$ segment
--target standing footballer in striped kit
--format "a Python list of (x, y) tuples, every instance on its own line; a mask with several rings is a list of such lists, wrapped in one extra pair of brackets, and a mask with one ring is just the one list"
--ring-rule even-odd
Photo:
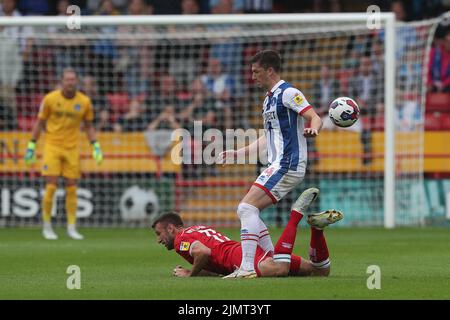
[[(241, 149), (224, 151), (219, 155), (218, 163), (226, 163), (227, 159), (245, 156), (258, 152), (258, 148), (267, 148), (269, 166), (260, 175), (238, 206), (237, 211), (241, 224), (242, 261), (240, 267), (224, 278), (253, 278), (257, 276), (254, 267), (255, 252), (258, 245), (266, 251), (275, 252), (274, 261), (287, 262), (282, 259), (289, 259), (288, 255), (278, 255), (279, 250), (275, 250), (266, 226), (259, 216), (261, 210), (279, 201), (289, 192), (302, 182), (304, 177), (307, 163), (307, 148), (306, 137), (316, 137), (319, 133), (322, 126), (321, 120), (300, 90), (281, 79), (281, 56), (275, 50), (263, 50), (255, 55), (251, 61), (252, 77), (258, 87), (267, 91), (262, 110), (265, 134), (256, 141)], [(318, 189), (312, 188), (310, 193), (304, 196), (312, 199), (317, 197)], [(303, 127), (305, 121), (310, 123), (310, 128)], [(290, 214), (299, 214), (298, 219), (302, 218), (302, 213), (294, 212)], [(290, 244), (285, 244), (287, 248)]]

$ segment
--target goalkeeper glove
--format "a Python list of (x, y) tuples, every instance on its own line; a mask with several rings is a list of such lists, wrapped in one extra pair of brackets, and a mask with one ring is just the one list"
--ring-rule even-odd
[(93, 150), (93, 154), (92, 152), (93, 157), (99, 166), (101, 164), (103, 160), (103, 155), (100, 146), (99, 142), (95, 141), (93, 143), (92, 141)]
[(32, 141), (30, 141), (29, 140), (24, 158), (24, 160), (26, 165), (30, 165), (36, 162), (36, 155), (35, 150), (36, 146), (36, 142)]

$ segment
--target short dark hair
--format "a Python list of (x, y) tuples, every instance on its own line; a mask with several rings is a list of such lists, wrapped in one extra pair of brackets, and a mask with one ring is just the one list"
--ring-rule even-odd
[(155, 227), (158, 223), (162, 223), (165, 228), (168, 224), (172, 224), (176, 227), (183, 227), (184, 225), (182, 220), (178, 213), (174, 212), (167, 212), (158, 217), (153, 223), (151, 227), (154, 229)]
[(279, 53), (277, 51), (273, 50), (264, 50), (257, 53), (252, 57), (251, 62), (252, 64), (257, 63), (266, 70), (270, 67), (272, 67), (277, 73), (281, 71), (281, 57)]
[(78, 79), (78, 75), (76, 71), (73, 67), (67, 67), (65, 68), (64, 68), (61, 74), (61, 79), (63, 78), (66, 73), (73, 73)]

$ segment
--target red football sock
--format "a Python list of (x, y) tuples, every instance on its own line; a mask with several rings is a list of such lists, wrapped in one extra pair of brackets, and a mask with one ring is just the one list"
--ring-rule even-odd
[(323, 232), (323, 230), (319, 230), (311, 226), (311, 234), (310, 249), (309, 256), (310, 254), (310, 259), (314, 266), (323, 268), (329, 266), (329, 254), (325, 238)]
[(301, 258), (300, 256), (292, 255), (291, 256), (290, 272), (289, 273), (293, 275), (297, 275), (299, 273), (301, 262)]
[[(279, 257), (283, 259), (290, 259), (286, 256), (292, 254), (297, 232), (297, 227), (303, 216), (301, 213), (293, 210), (291, 213), (290, 219), (287, 224), (284, 230), (275, 247), (274, 254), (274, 259), (277, 260), (275, 255), (280, 255)], [(281, 262), (290, 262), (288, 261), (280, 261)]]

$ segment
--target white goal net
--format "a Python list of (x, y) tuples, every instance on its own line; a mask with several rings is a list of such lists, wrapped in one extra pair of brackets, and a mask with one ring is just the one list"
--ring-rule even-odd
[[(271, 48), (279, 51), (283, 60), (281, 77), (301, 90), (326, 123), (318, 139), (308, 141), (309, 161), (305, 181), (277, 205), (262, 211), (261, 216), (270, 225), (284, 225), (292, 202), (302, 190), (314, 186), (321, 189), (321, 196), (311, 210), (340, 209), (346, 214), (343, 225), (384, 225), (386, 119), (385, 108), (395, 107), (395, 149), (395, 223), (405, 225), (423, 224), (423, 146), (425, 75), (428, 54), (436, 20), (395, 25), (395, 106), (386, 106), (385, 69), (386, 28), (383, 23), (379, 29), (368, 29), (365, 21), (336, 20), (332, 14), (326, 19), (303, 21), (301, 14), (296, 22), (272, 19), (265, 24), (245, 22), (245, 16), (233, 23), (213, 23), (183, 24), (183, 18), (179, 17), (159, 23), (152, 22), (111, 24), (106, 20), (95, 25), (82, 24), (80, 30), (70, 30), (49, 20), (48, 25), (7, 25), (1, 19), (0, 84), (0, 187), (1, 193), (0, 226), (33, 225), (41, 221), (40, 204), (44, 183), (40, 175), (41, 162), (30, 168), (23, 163), (23, 154), (43, 96), (58, 87), (62, 69), (72, 66), (79, 74), (79, 89), (91, 96), (95, 111), (95, 125), (105, 158), (101, 167), (94, 163), (86, 136), (81, 136), (81, 162), (83, 174), (78, 187), (78, 219), (80, 226), (145, 226), (160, 213), (169, 210), (180, 211), (186, 222), (233, 226), (238, 225), (237, 206), (263, 167), (261, 163), (238, 164), (223, 166), (205, 163), (201, 156), (211, 142), (205, 132), (213, 128), (221, 130), (225, 147), (225, 129), (259, 130), (262, 126), (261, 108), (265, 93), (256, 87), (251, 78), (250, 59), (259, 50)], [(340, 96), (352, 97), (361, 106), (360, 120), (351, 128), (339, 129), (326, 120), (329, 102)], [(189, 143), (183, 143), (182, 165), (173, 161), (171, 134), (175, 128), (185, 128), (191, 135)], [(56, 195), (55, 218), (58, 223), (65, 223), (63, 184)], [(38, 143), (38, 158), (42, 157), (45, 134)]]

